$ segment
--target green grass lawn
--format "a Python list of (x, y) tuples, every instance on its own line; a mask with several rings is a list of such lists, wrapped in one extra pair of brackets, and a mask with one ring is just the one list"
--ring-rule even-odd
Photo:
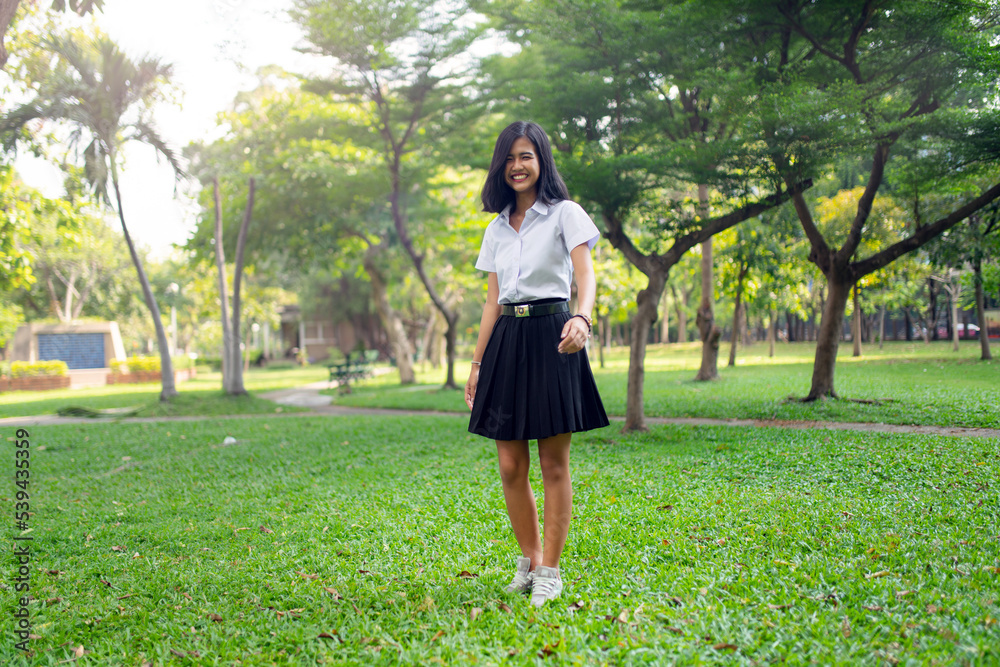
[[(978, 342), (962, 342), (959, 353), (951, 352), (950, 342), (921, 343), (887, 342), (882, 351), (867, 345), (861, 358), (851, 358), (851, 345), (841, 345), (834, 386), (843, 398), (876, 401), (872, 404), (843, 400), (805, 404), (788, 398), (807, 395), (810, 384), (814, 343), (778, 344), (776, 357), (768, 358), (766, 343), (740, 350), (735, 367), (726, 367), (727, 354), (722, 355), (719, 380), (707, 383), (692, 381), (700, 362), (700, 344), (651, 345), (647, 354), (644, 399), (646, 416), (848, 421), (1000, 428), (1000, 362), (980, 362)], [(440, 390), (444, 380), (443, 370), (428, 369), (418, 375), (418, 386), (399, 387), (397, 374), (365, 381), (349, 395), (334, 394), (336, 404), (369, 407), (389, 407), (422, 410), (466, 411), (462, 391)], [(625, 415), (628, 360), (628, 348), (615, 348), (606, 354), (605, 368), (600, 368), (596, 352), (591, 354), (591, 363), (608, 414)], [(465, 359), (457, 368), (457, 381), (463, 387), (469, 370)]]
[[(298, 386), (327, 379), (329, 372), (322, 366), (269, 369), (252, 368), (244, 375), (244, 385), (250, 395), (238, 397), (226, 396), (221, 390), (221, 372), (200, 373), (197, 378), (176, 385), (181, 395), (166, 405), (159, 402), (160, 383), (152, 383), (34, 392), (23, 391), (0, 393), (0, 418), (48, 414), (56, 414), (57, 410), (70, 405), (96, 409), (143, 406), (138, 416), (222, 415), (274, 413), (277, 407), (274, 403), (257, 398), (252, 394)], [(280, 411), (294, 411), (298, 409), (285, 406)]]
[[(614, 427), (577, 436), (574, 444), (575, 516), (561, 569), (567, 586), (561, 599), (536, 612), (523, 597), (502, 594), (518, 554), (506, 517), (492, 443), (468, 434), (462, 417), (255, 418), (191, 422), (63, 425), (31, 428), (32, 639), (32, 665), (68, 662), (82, 646), (76, 665), (277, 665), (336, 664), (494, 665), (663, 664), (983, 665), (1000, 663), (1000, 500), (997, 440), (814, 431), (656, 426), (647, 434), (621, 436)], [(0, 646), (0, 664), (23, 664), (7, 638)], [(1, 582), (4, 610), (14, 609), (10, 577)]]

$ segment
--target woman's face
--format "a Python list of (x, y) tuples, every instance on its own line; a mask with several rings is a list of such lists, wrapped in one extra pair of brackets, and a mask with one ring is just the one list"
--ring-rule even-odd
[(518, 194), (535, 191), (540, 173), (540, 165), (537, 155), (537, 150), (533, 142), (525, 136), (521, 136), (514, 141), (507, 156), (504, 174), (505, 182)]

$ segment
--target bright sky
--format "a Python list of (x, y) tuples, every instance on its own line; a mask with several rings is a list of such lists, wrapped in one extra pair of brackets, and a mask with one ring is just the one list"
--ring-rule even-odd
[[(288, 20), (286, 12), (291, 0), (175, 0), (170, 4), (148, 0), (106, 0), (103, 11), (96, 16), (97, 24), (133, 58), (149, 54), (174, 65), (174, 83), (179, 92), (180, 106), (163, 105), (154, 115), (161, 134), (178, 152), (191, 141), (216, 137), (216, 114), (228, 108), (238, 91), (252, 89), (256, 84), (255, 70), (264, 65), (277, 64), (292, 72), (308, 72), (310, 57), (293, 50), (301, 41), (299, 30)], [(125, 153), (126, 162), (121, 181), (124, 211), (130, 234), (157, 257), (168, 255), (172, 244), (184, 243), (194, 227), (198, 206), (180, 191), (175, 197), (173, 173), (165, 163), (157, 164), (153, 150), (135, 145)], [(61, 177), (55, 167), (28, 157), (20, 157), (16, 166), (24, 181), (51, 196), (61, 194)]]

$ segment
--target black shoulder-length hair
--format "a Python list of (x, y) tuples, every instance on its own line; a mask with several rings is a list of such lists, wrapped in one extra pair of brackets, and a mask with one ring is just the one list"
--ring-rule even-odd
[(507, 126), (500, 134), (497, 139), (488, 173), (482, 190), (481, 197), (485, 212), (498, 213), (502, 211), (509, 205), (513, 205), (516, 199), (514, 191), (506, 182), (504, 177), (507, 158), (513, 143), (520, 137), (527, 137), (536, 147), (536, 157), (539, 161), (539, 177), (536, 187), (537, 199), (547, 205), (570, 198), (566, 185), (555, 167), (551, 146), (545, 131), (536, 123), (528, 121), (517, 121)]

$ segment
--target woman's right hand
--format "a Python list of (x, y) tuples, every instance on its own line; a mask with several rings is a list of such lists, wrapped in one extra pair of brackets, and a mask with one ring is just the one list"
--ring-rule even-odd
[(472, 409), (478, 383), (479, 373), (479, 365), (473, 365), (470, 375), (465, 388), (465, 401), (471, 412)]

